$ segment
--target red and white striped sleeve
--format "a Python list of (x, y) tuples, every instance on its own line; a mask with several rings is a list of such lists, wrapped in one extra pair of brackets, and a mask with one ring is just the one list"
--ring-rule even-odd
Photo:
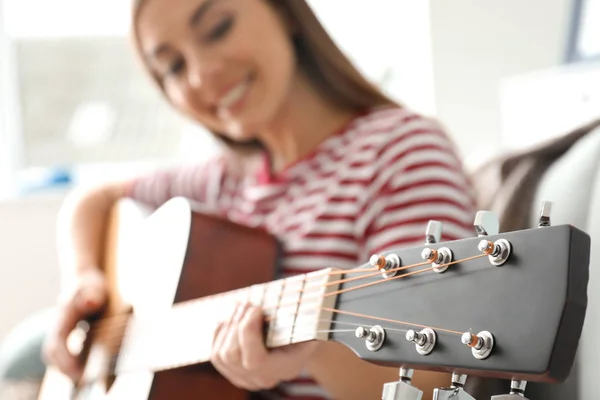
[(442, 241), (453, 240), (473, 235), (472, 223), (475, 212), (475, 203), (468, 177), (463, 170), (462, 165), (448, 136), (438, 125), (432, 124), (430, 128), (423, 128), (408, 130), (402, 128), (396, 129), (386, 142), (378, 151), (376, 172), (366, 188), (362, 212), (357, 225), (361, 236), (363, 259), (367, 259), (370, 255), (397, 248), (420, 245), (424, 243), (427, 223), (431, 220), (441, 221), (443, 228)]
[(228, 178), (225, 173), (225, 163), (220, 159), (215, 159), (208, 162), (185, 165), (181, 165), (160, 169), (137, 177), (132, 181), (127, 190), (127, 196), (152, 207), (159, 207), (173, 197), (184, 197), (211, 207), (218, 207), (220, 198), (227, 184)]

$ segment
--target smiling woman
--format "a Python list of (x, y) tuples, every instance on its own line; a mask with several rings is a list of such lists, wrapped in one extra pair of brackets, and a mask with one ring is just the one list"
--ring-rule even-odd
[[(255, 136), (266, 122), (277, 123), (275, 115), (285, 116), (290, 110), (319, 93), (339, 114), (356, 113), (369, 107), (395, 104), (361, 75), (334, 43), (305, 1), (293, 2), (277, 0), (264, 0), (259, 8), (240, 0), (213, 0), (198, 2), (183, 1), (172, 22), (165, 21), (164, 5), (150, 0), (138, 0), (133, 14), (138, 27), (134, 30), (135, 42), (146, 66), (160, 87), (176, 106), (211, 129), (230, 146), (237, 148), (247, 145), (254, 147), (265, 142)], [(194, 87), (204, 80), (203, 97), (194, 98)], [(311, 92), (289, 99), (288, 93), (297, 89)], [(179, 80), (185, 73), (188, 79), (183, 86)], [(167, 30), (166, 35), (161, 35), (160, 26)], [(187, 19), (188, 24), (173, 23)], [(221, 70), (227, 64), (227, 74)]]
[[(443, 241), (470, 236), (474, 204), (470, 187), (451, 140), (439, 123), (394, 103), (366, 80), (341, 52), (322, 27), (305, 0), (144, 0), (136, 2), (132, 33), (140, 60), (163, 94), (174, 107), (221, 138), (229, 150), (206, 163), (160, 171), (131, 180), (112, 183), (72, 194), (63, 206), (59, 223), (60, 251), (65, 278), (59, 316), (46, 341), (44, 353), (48, 361), (76, 380), (81, 375), (81, 363), (67, 351), (66, 338), (77, 322), (104, 305), (106, 289), (100, 265), (102, 242), (110, 209), (121, 198), (130, 197), (156, 208), (175, 196), (187, 197), (235, 223), (266, 231), (281, 242), (284, 277), (327, 267), (348, 269), (364, 263), (371, 254), (402, 246), (421, 245), (428, 220), (435, 219), (444, 223)], [(254, 306), (243, 304), (225, 318), (213, 341), (211, 362), (234, 386), (283, 398), (344, 399), (380, 398), (383, 383), (397, 380), (398, 370), (365, 363), (347, 349), (328, 342), (309, 342), (267, 351), (261, 336), (262, 311)], [(417, 372), (412, 381), (430, 397), (434, 387), (448, 385), (447, 375)], [(239, 161), (254, 160), (241, 168)]]

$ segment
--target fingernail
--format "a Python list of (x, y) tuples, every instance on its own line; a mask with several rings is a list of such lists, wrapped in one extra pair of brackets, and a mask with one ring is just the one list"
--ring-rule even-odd
[(89, 299), (88, 299), (84, 301), (84, 306), (87, 308), (92, 308), (97, 307), (98, 303), (96, 301)]

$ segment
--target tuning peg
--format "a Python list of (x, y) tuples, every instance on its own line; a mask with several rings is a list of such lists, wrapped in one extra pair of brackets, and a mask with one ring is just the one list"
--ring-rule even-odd
[(433, 400), (476, 400), (472, 396), (463, 389), (465, 382), (466, 384), (467, 375), (453, 373), (451, 387), (447, 388), (438, 388), (434, 389)]
[(475, 217), (474, 222), (474, 227), (476, 232), (478, 236), (482, 236), (497, 235), (499, 232), (499, 222), (496, 216), (493, 212), (489, 211), (478, 211)]
[(417, 388), (411, 385), (411, 382), (414, 371), (411, 369), (400, 368), (399, 380), (395, 382), (391, 382), (384, 384), (382, 396), (382, 400), (421, 400), (422, 398), (423, 392)]
[(434, 220), (430, 220), (427, 225), (425, 239), (425, 244), (439, 243), (441, 241), (442, 229), (442, 223)]
[(487, 240), (481, 240), (478, 245), (478, 249), (482, 252), (488, 255), (488, 258), (491, 264), (495, 266), (500, 266), (504, 264), (508, 259), (511, 253), (512, 249), (511, 243), (505, 239), (499, 239), (494, 242)]
[(375, 254), (370, 257), (369, 262), (371, 266), (376, 268), (381, 271), (384, 278), (388, 278), (392, 277), (396, 275), (398, 271), (397, 270), (401, 265), (401, 261), (399, 257), (395, 254), (390, 254), (386, 256)]
[(483, 331), (474, 336), (471, 332), (465, 332), (461, 337), (461, 342), (465, 345), (471, 348), (473, 356), (478, 359), (482, 360), (486, 358), (490, 355), (492, 350), (494, 346), (494, 337), (489, 331)]
[[(445, 247), (438, 250), (426, 248), (422, 251), (422, 258), (427, 261), (431, 262), (435, 272), (442, 273), (449, 267), (445, 266), (440, 267), (439, 265), (448, 263), (452, 261), (452, 252), (447, 248)], [(441, 242), (442, 230), (442, 223), (434, 220), (430, 220), (427, 225), (425, 239), (425, 244), (432, 244)]]
[(443, 247), (437, 250), (429, 248), (424, 248), (421, 254), (421, 258), (431, 263), (435, 272), (440, 273), (445, 272), (448, 267), (448, 263), (452, 262), (453, 254), (451, 250), (447, 247)]
[(376, 351), (380, 349), (384, 343), (385, 337), (385, 331), (380, 325), (376, 325), (370, 328), (358, 327), (355, 331), (355, 336), (365, 340), (365, 344), (368, 350), (372, 351)]
[(416, 350), (419, 354), (424, 355), (430, 354), (434, 347), (436, 343), (436, 332), (429, 328), (425, 328), (419, 332), (411, 329), (406, 332), (406, 340), (415, 343)]
[(551, 220), (550, 215), (551, 217), (552, 202), (547, 201), (543, 201), (541, 209), (538, 223), (538, 227), (546, 227), (551, 226)]
[(524, 395), (525, 388), (528, 381), (518, 380), (511, 380), (511, 387), (510, 394), (498, 395), (492, 396), (490, 400), (528, 400)]

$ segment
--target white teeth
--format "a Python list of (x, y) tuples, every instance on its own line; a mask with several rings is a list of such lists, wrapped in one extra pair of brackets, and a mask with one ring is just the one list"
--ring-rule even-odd
[(223, 96), (219, 103), (219, 107), (226, 108), (230, 106), (241, 98), (245, 93), (248, 87), (248, 81), (246, 80), (236, 86)]

